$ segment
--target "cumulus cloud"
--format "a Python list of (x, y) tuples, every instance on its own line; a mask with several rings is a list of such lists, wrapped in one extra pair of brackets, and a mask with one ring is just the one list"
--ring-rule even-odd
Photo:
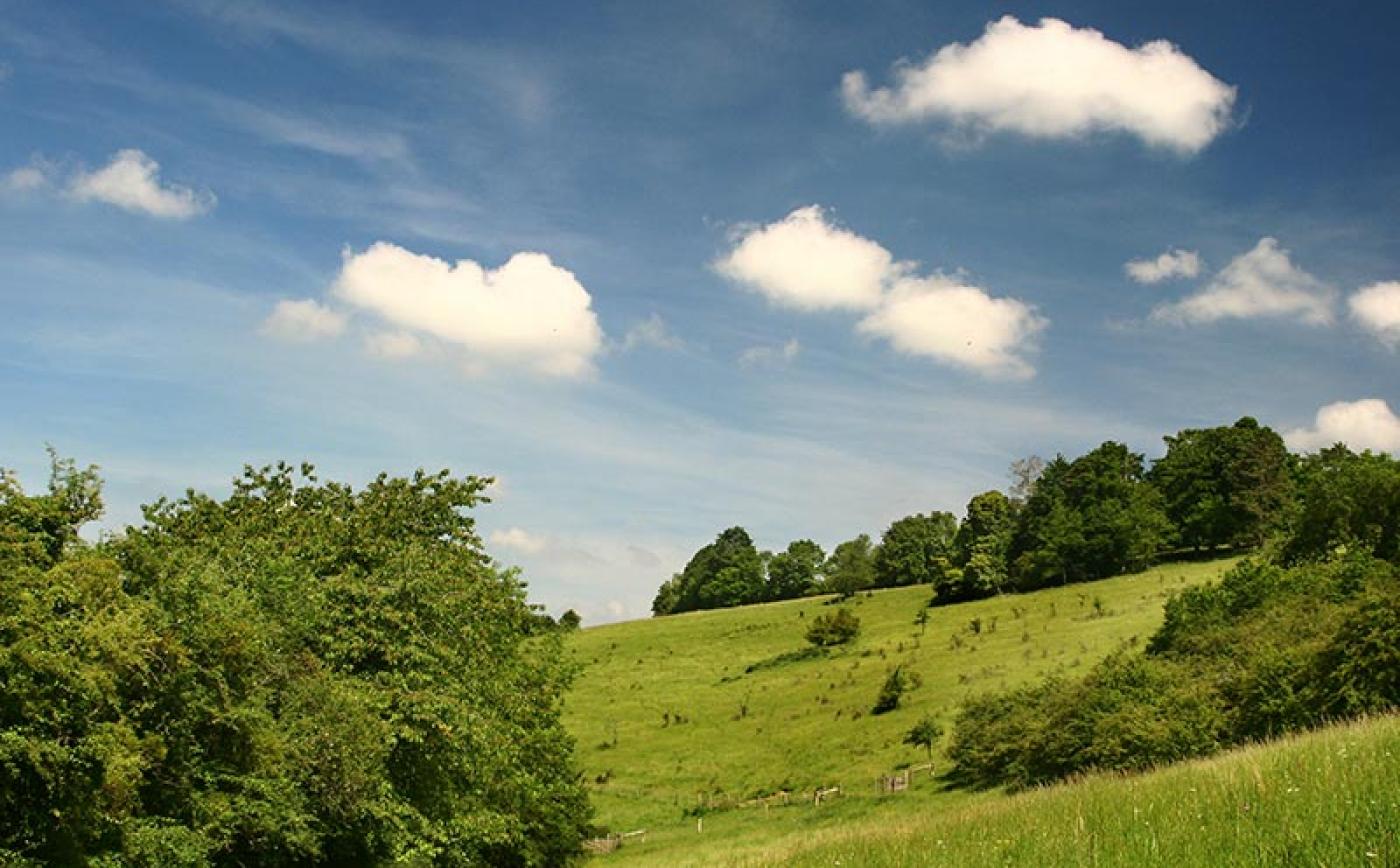
[(620, 346), (621, 350), (625, 352), (642, 347), (648, 347), (665, 350), (678, 350), (684, 346), (684, 342), (670, 331), (664, 320), (658, 314), (654, 313), (646, 319), (633, 324), (626, 332)]
[(519, 527), (511, 527), (506, 529), (493, 531), (488, 538), (489, 544), (527, 554), (539, 554), (547, 548), (549, 543), (547, 539)]
[(895, 265), (889, 252), (881, 245), (834, 224), (819, 205), (798, 209), (776, 222), (740, 233), (732, 250), (713, 265), (718, 272), (744, 288), (760, 293), (776, 305), (806, 311), (841, 309), (865, 310), (878, 304), (885, 280)]
[[(1030, 377), (1035, 371), (1023, 356), (1034, 347), (1034, 337), (1049, 324), (1029, 304), (1013, 298), (999, 298), (978, 287), (938, 274), (923, 277), (914, 273), (918, 263), (898, 261), (879, 243), (832, 224), (818, 205), (798, 209), (776, 223), (749, 229), (737, 237), (735, 248), (715, 265), (722, 274), (786, 307), (809, 311), (843, 308), (866, 312), (857, 326), (858, 333), (885, 339), (898, 351), (929, 358), (989, 376), (1016, 379)], [(738, 359), (743, 366), (790, 361), (800, 350), (795, 338), (780, 347), (758, 346), (743, 351)]]
[(332, 291), (335, 298), (375, 314), (403, 333), (425, 335), (461, 348), (468, 356), (471, 370), (504, 366), (522, 366), (548, 376), (577, 377), (592, 373), (594, 357), (602, 350), (604, 337), (591, 306), (591, 296), (570, 271), (556, 265), (543, 253), (518, 252), (498, 269), (488, 269), (470, 259), (452, 263), (380, 241), (361, 253), (347, 252)]
[(1132, 260), (1125, 264), (1125, 271), (1132, 280), (1144, 284), (1154, 284), (1173, 278), (1195, 278), (1200, 273), (1201, 265), (1200, 257), (1196, 252), (1176, 249), (1171, 249), (1152, 259)]
[(78, 201), (101, 201), (129, 211), (170, 219), (186, 219), (209, 211), (217, 203), (214, 195), (207, 191), (196, 191), (189, 187), (163, 182), (159, 175), (159, 164), (139, 149), (125, 149), (118, 152), (107, 166), (92, 172), (80, 172), (72, 178), (68, 188), (69, 194)]
[(1400, 348), (1400, 280), (1377, 283), (1364, 288), (1352, 295), (1348, 303), (1352, 318), (1364, 328), (1392, 348)]
[(780, 345), (756, 345), (743, 350), (738, 357), (739, 365), (746, 367), (751, 367), (763, 365), (785, 365), (796, 359), (800, 352), (800, 344), (797, 338), (791, 338)]
[(904, 278), (897, 281), (879, 307), (860, 322), (858, 332), (887, 339), (897, 351), (932, 358), (994, 377), (1024, 380), (1035, 373), (1023, 354), (1032, 347), (1035, 337), (1048, 323), (1029, 305), (1017, 299), (992, 297), (984, 290), (941, 275)]
[(1235, 258), (1200, 291), (1176, 302), (1160, 306), (1153, 313), (1153, 318), (1180, 323), (1207, 323), (1229, 318), (1291, 318), (1310, 325), (1325, 325), (1332, 322), (1335, 290), (1291, 262), (1288, 251), (1280, 247), (1275, 239), (1266, 236), (1251, 250)]
[(1400, 420), (1383, 399), (1369, 398), (1350, 402), (1342, 401), (1327, 405), (1318, 410), (1313, 428), (1300, 428), (1285, 432), (1284, 438), (1289, 447), (1297, 451), (1312, 451), (1328, 447), (1340, 442), (1357, 451), (1367, 450), (1400, 454)]
[(921, 63), (902, 62), (894, 67), (894, 84), (872, 89), (862, 71), (847, 72), (841, 90), (847, 110), (874, 125), (940, 120), (971, 131), (1006, 131), (1039, 138), (1058, 139), (1077, 138), (1100, 130), (1133, 133), (1149, 145), (1190, 155), (1202, 149), (1228, 126), (1237, 89), (1215, 78), (1170, 42), (1159, 39), (1132, 49), (1109, 39), (1098, 31), (1048, 17), (1031, 27), (1008, 15), (988, 25), (984, 34), (971, 44), (947, 44)]
[(262, 325), (262, 332), (269, 336), (286, 341), (307, 342), (337, 336), (345, 330), (347, 316), (312, 299), (279, 301)]

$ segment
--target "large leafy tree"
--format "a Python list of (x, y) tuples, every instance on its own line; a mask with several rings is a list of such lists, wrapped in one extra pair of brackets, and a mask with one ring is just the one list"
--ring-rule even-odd
[(1368, 452), (1354, 453), (1344, 445), (1338, 444), (1304, 458), (1298, 466), (1298, 505), (1292, 516), (1282, 551), (1285, 561), (1294, 562), (1323, 559), (1339, 548), (1363, 551), (1400, 565), (1400, 462), (1387, 455)]
[[(0, 595), (0, 850), (48, 862), (219, 865), (339, 864), (544, 865), (566, 862), (576, 853), (590, 813), (558, 714), (569, 675), (557, 631), (542, 631), (515, 573), (498, 571), (483, 552), (468, 510), (481, 501), (485, 480), (419, 472), (410, 478), (380, 477), (361, 489), (317, 481), (310, 467), (247, 469), (226, 500), (196, 494), (146, 507), (144, 525), (92, 551), (67, 542), (57, 563), (6, 564)], [(23, 531), (28, 505), (10, 487), (0, 519), (6, 540)], [(63, 479), (80, 484), (83, 475), (69, 468)]]
[(1115, 442), (1107, 442), (1071, 463), (1060, 456), (1047, 464), (1020, 514), (1008, 553), (1011, 581), (1022, 591), (1049, 585), (1091, 580), (1146, 567), (1161, 548), (1171, 528), (1162, 508), (1160, 495), (1145, 479), (1142, 456)]
[(770, 600), (792, 599), (809, 594), (815, 589), (820, 569), (825, 559), (825, 554), (820, 546), (811, 539), (795, 540), (784, 551), (772, 555), (767, 562), (767, 585), (766, 598)]
[(948, 571), (935, 583), (935, 599), (939, 604), (985, 597), (1002, 591), (1007, 583), (1007, 553), (1010, 546), (1016, 514), (1016, 503), (1001, 492), (993, 490), (976, 495), (969, 502), (966, 513), (954, 540), (954, 562), (958, 569)]
[(1165, 511), (1173, 523), (1181, 545), (1201, 550), (1221, 546), (1254, 546), (1260, 544), (1284, 514), (1292, 493), (1289, 453), (1278, 434), (1247, 416), (1230, 426), (1186, 430), (1165, 438), (1167, 453), (1153, 465), (1148, 478), (1162, 494)]
[[(668, 611), (681, 612), (743, 605), (762, 601), (765, 594), (765, 578), (763, 561), (748, 533), (741, 527), (735, 526), (720, 533), (714, 542), (703, 547), (694, 554), (680, 575), (674, 603)], [(656, 602), (663, 602), (668, 602), (660, 591)]]
[(872, 586), (875, 576), (875, 551), (870, 537), (865, 533), (855, 538), (838, 544), (826, 562), (823, 569), (824, 577), (823, 590), (836, 593), (845, 598)]
[(951, 566), (953, 554), (953, 542), (957, 529), (957, 519), (948, 512), (934, 511), (928, 514), (915, 514), (896, 520), (884, 533), (875, 557), (875, 585), (882, 587), (932, 583), (940, 578)]

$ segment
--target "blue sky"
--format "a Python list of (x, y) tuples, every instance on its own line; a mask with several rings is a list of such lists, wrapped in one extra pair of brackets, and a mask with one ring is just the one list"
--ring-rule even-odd
[(1007, 464), (1023, 454), (1076, 454), (1112, 437), (1154, 457), (1163, 433), (1255, 415), (1305, 450), (1330, 441), (1400, 452), (1396, 354), (1400, 341), (1400, 60), (1390, 39), (1400, 17), (1388, 4), (1218, 3), (874, 3), (311, 4), (239, 2), (59, 3), (0, 1), (0, 409), (0, 463), (41, 485), (45, 444), (104, 469), (111, 529), (139, 519), (139, 504), (190, 486), (219, 492), (244, 463), (310, 459), (329, 477), (353, 481), (424, 466), (500, 477), (478, 521), (493, 556), (523, 567), (534, 597), (554, 611), (575, 606), (589, 622), (644, 615), (656, 586), (723, 527), (742, 523), (765, 548), (809, 536), (828, 546), (914, 511), (960, 510), (973, 492), (1005, 485)]

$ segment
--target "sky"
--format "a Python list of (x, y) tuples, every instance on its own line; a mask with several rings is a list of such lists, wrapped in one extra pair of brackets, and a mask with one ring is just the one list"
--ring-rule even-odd
[(914, 512), (961, 511), (971, 494), (1008, 485), (1008, 464), (1027, 454), (1076, 456), (1110, 438), (1156, 458), (1164, 435), (1253, 415), (1303, 452), (1336, 442), (1400, 454), (1400, 55), (1392, 45), (1400, 10), (1386, 3), (849, 2), (343, 3), (177, 0), (130, 3), (0, 1), (0, 458), (32, 490), (46, 481), (45, 445), (103, 470), (110, 532), (140, 520), (140, 505), (190, 489), (222, 493), (245, 464), (310, 460), (324, 477), (356, 483), (421, 467), (496, 478), (476, 521), (492, 557), (522, 569), (531, 598), (556, 613), (574, 607), (588, 623), (646, 616), (655, 589), (723, 528), (742, 524), (764, 549), (811, 537), (826, 547)]

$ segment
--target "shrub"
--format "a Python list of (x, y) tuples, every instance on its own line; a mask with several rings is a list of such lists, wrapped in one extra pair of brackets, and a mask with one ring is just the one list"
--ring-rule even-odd
[(896, 709), (908, 685), (901, 667), (897, 666), (886, 679), (872, 709), (872, 714), (882, 714)]
[(805, 634), (807, 641), (818, 647), (828, 647), (850, 643), (858, 636), (860, 629), (860, 620), (849, 609), (840, 608), (831, 614), (818, 616), (813, 619)]

